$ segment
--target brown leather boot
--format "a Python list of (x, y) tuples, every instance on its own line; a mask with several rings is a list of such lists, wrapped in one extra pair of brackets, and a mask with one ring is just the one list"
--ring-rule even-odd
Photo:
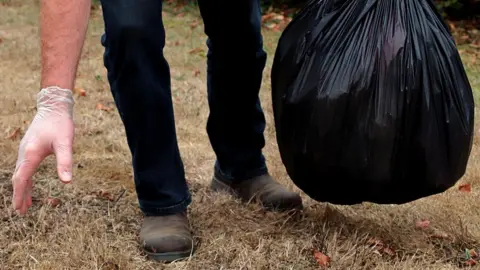
[(193, 252), (194, 244), (188, 220), (186, 213), (179, 213), (179, 214), (164, 216), (146, 216), (142, 225), (140, 233), (140, 243), (149, 257), (155, 260), (169, 262), (189, 257)]
[(244, 201), (255, 201), (259, 203), (268, 210), (280, 211), (295, 210), (293, 209), (299, 210), (303, 208), (302, 200), (299, 194), (287, 190), (277, 182), (269, 175), (267, 174), (242, 181), (238, 183), (230, 183), (220, 175), (216, 173), (213, 178), (211, 185), (211, 188), (216, 191), (226, 191), (237, 197), (238, 197)]

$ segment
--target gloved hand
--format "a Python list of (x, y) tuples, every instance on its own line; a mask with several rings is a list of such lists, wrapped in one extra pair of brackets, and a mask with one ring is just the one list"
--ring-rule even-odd
[(32, 190), (32, 177), (40, 164), (45, 158), (53, 153), (56, 157), (58, 175), (61, 181), (65, 183), (71, 182), (72, 178), (72, 147), (74, 134), (73, 111), (74, 100), (72, 91), (53, 86), (42, 89), (37, 95), (37, 112), (26, 133), (20, 143), (17, 161), (15, 171), (12, 178), (13, 190), (13, 206), (17, 214), (24, 215), (32, 204), (31, 192)]

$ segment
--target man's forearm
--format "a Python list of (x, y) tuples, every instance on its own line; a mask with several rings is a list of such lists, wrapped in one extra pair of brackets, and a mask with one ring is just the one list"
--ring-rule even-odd
[(73, 88), (79, 61), (86, 34), (91, 6), (91, 0), (41, 0), (40, 28), (42, 66), (41, 83), (42, 88), (50, 86), (58, 86), (62, 88), (71, 89)]

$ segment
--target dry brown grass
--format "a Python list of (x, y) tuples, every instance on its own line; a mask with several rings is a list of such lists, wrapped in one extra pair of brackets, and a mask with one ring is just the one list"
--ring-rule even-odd
[[(77, 98), (75, 117), (76, 124), (74, 184), (65, 186), (56, 179), (53, 156), (46, 160), (38, 171), (34, 188), (34, 206), (26, 217), (16, 217), (11, 210), (10, 203), (12, 190), (10, 179), (16, 158), (19, 140), (34, 114), (34, 95), (38, 89), (39, 75), (39, 62), (38, 31), (36, 25), (38, 7), (25, 0), (16, 0), (17, 5), (0, 6), (0, 88), (2, 92), (0, 100), (0, 130), (4, 133), (0, 143), (0, 150), (3, 156), (0, 162), (0, 269), (117, 269), (178, 269), (318, 269), (311, 249), (321, 250), (332, 258), (331, 269), (458, 269), (466, 248), (480, 248), (480, 187), (480, 164), (478, 138), (475, 143), (468, 172), (461, 183), (471, 183), (473, 188), (471, 193), (461, 193), (454, 187), (446, 193), (399, 206), (366, 204), (348, 207), (321, 204), (313, 201), (303, 194), (306, 207), (304, 212), (295, 216), (265, 212), (255, 205), (244, 205), (224, 194), (213, 194), (208, 188), (214, 156), (205, 131), (205, 122), (208, 111), (206, 102), (205, 59), (201, 54), (188, 54), (193, 49), (204, 46), (205, 37), (201, 25), (193, 30), (188, 27), (197, 17), (187, 14), (184, 18), (165, 14), (168, 43), (166, 54), (172, 68), (172, 80), (179, 141), (194, 201), (190, 208), (190, 217), (199, 247), (194, 256), (186, 261), (165, 265), (147, 261), (135, 242), (142, 217), (138, 209), (130, 165), (130, 155), (126, 144), (124, 130), (118, 115), (115, 111), (108, 112), (95, 109), (97, 103), (111, 104), (112, 100), (106, 80), (102, 60), (103, 49), (99, 42), (103, 25), (102, 18), (97, 14), (92, 20), (79, 71), (77, 85), (87, 90), (87, 96)], [(278, 154), (273, 126), (269, 88), (269, 73), (278, 33), (265, 33), (266, 46), (270, 56), (261, 95), (268, 120), (266, 154), (271, 171), (280, 181), (291, 189), (298, 190), (288, 179)], [(366, 244), (369, 238), (379, 239), (395, 251), (395, 256), (377, 252)], [(466, 60), (473, 86), (479, 91), (480, 68)], [(48, 196), (57, 196), (63, 202), (59, 207), (53, 208), (43, 205), (41, 200)], [(109, 191), (118, 201), (110, 201), (91, 194), (100, 190)], [(428, 229), (420, 230), (415, 228), (415, 221), (429, 219), (432, 223)], [(3, 138), (17, 128), (21, 128), (21, 135), (15, 140)]]

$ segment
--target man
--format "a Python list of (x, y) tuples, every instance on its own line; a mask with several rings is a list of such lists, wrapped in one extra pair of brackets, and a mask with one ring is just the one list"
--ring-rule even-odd
[[(164, 57), (165, 31), (162, 22), (162, 0), (102, 0), (105, 29), (101, 42), (105, 46), (104, 63), (108, 71), (108, 78), (113, 96), (126, 130), (127, 140), (132, 156), (135, 183), (140, 207), (145, 216), (140, 233), (141, 244), (150, 256), (157, 260), (170, 261), (189, 256), (193, 249), (192, 238), (185, 210), (191, 201), (184, 174), (184, 170), (177, 143), (171, 94), (169, 66)], [(228, 1), (198, 0), (208, 39), (208, 68), (207, 83), (210, 112), (207, 127), (209, 138), (217, 157), (211, 186), (213, 190), (223, 190), (228, 191), (246, 201), (254, 198), (267, 208), (285, 210), (303, 208), (300, 196), (283, 188), (269, 175), (263, 154), (265, 120), (258, 95), (266, 59), (261, 32), (261, 14), (258, 0), (237, 1), (234, 6)], [(72, 147), (74, 128), (72, 117), (73, 105), (72, 90), (89, 18), (90, 0), (43, 0), (41, 6), (42, 69), (41, 88), (37, 101), (37, 114), (20, 144), (17, 166), (12, 180), (14, 185), (13, 206), (22, 216), (31, 205), (32, 176), (40, 162), (47, 156), (53, 153), (56, 157), (58, 174), (63, 183), (69, 183), (72, 179)]]

